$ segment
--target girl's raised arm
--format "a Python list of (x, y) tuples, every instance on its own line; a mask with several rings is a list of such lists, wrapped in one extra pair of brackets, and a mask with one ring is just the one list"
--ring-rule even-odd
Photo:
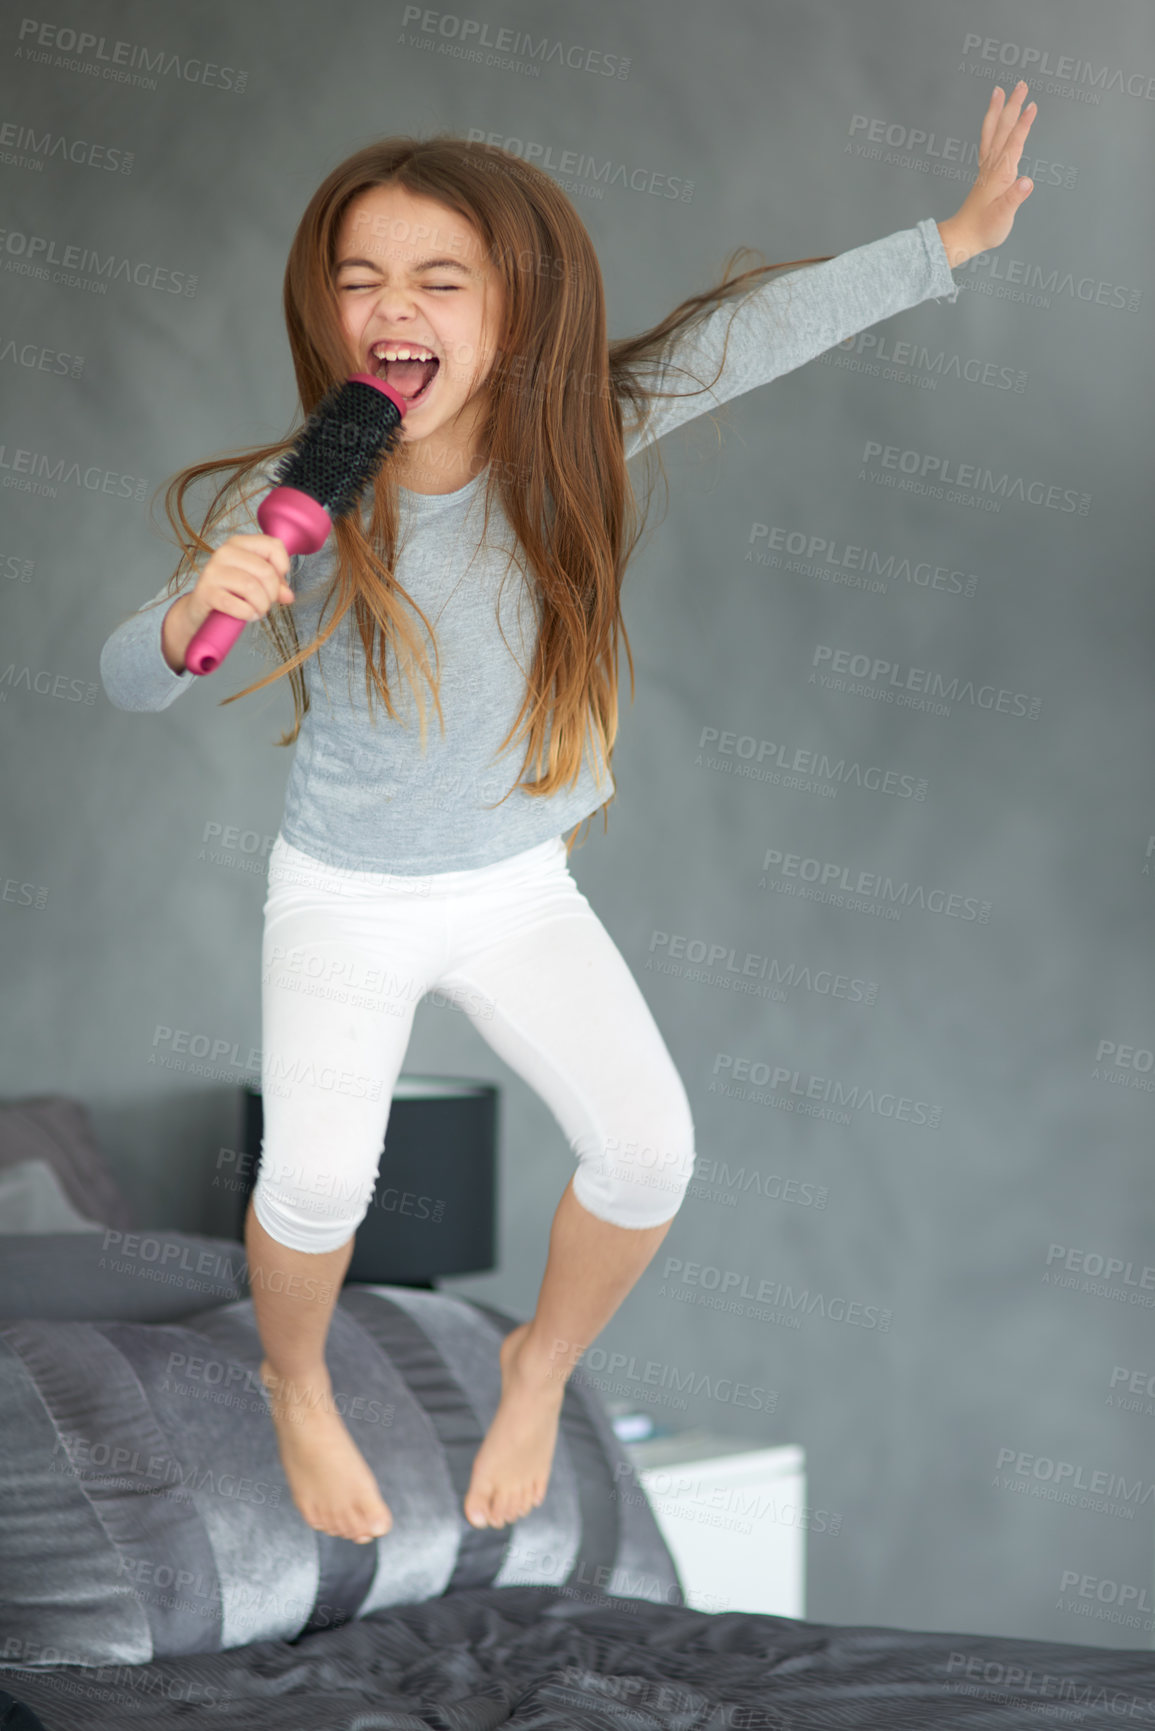
[(977, 178), (957, 214), (941, 223), (930, 218), (818, 264), (772, 277), (741, 298), (723, 301), (702, 319), (682, 330), (644, 382), (677, 394), (651, 399), (641, 425), (626, 432), (626, 458), (681, 424), (802, 365), (855, 334), (926, 299), (944, 297), (953, 305), (959, 292), (950, 271), (1006, 239), (1019, 206), (1030, 193), (1032, 183), (1016, 180), (1019, 157), (1036, 110), (1034, 103), (1020, 113), (1027, 85), (1021, 84), (1004, 104), (1001, 88), (994, 91), (981, 128)]

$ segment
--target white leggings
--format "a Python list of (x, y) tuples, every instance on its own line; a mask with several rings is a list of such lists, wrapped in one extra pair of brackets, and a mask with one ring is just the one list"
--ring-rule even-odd
[(485, 867), (416, 876), (337, 869), (300, 852), (278, 835), (270, 854), (262, 954), (262, 1150), (252, 1204), (259, 1223), (277, 1241), (299, 1251), (326, 1253), (346, 1243), (369, 1210), (391, 1104), (419, 999), (435, 991), (463, 1010), (490, 1045), (548, 1104), (577, 1159), (572, 1188), (580, 1204), (596, 1217), (621, 1227), (648, 1228), (677, 1213), (694, 1167), (694, 1128), (686, 1092), (652, 1014), (624, 959), (572, 877), (561, 836)]

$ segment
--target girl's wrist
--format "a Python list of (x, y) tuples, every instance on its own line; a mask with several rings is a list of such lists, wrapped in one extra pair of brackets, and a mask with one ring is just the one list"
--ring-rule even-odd
[(188, 618), (190, 609), (184, 604), (189, 601), (191, 592), (186, 591), (166, 610), (161, 627), (161, 643), (162, 655), (173, 672), (180, 674), (186, 671), (185, 654), (199, 626)]
[(953, 219), (937, 223), (937, 225), (951, 270), (967, 262), (975, 255), (975, 251), (967, 242), (965, 237), (960, 232)]

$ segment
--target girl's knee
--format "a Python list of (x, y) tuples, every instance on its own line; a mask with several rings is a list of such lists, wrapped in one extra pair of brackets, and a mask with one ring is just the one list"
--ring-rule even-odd
[(336, 1175), (324, 1174), (326, 1182), (310, 1185), (266, 1165), (265, 1159), (261, 1160), (251, 1202), (258, 1222), (271, 1237), (288, 1248), (312, 1254), (328, 1253), (346, 1244), (367, 1214), (376, 1182), (375, 1174), (368, 1182), (339, 1182)]
[(682, 1204), (694, 1171), (694, 1127), (687, 1103), (679, 1110), (666, 1113), (664, 1125), (654, 1134), (619, 1132), (588, 1137), (574, 1144), (579, 1163), (573, 1182), (574, 1193), (581, 1204), (598, 1217), (613, 1224), (638, 1229), (659, 1225), (673, 1218)]

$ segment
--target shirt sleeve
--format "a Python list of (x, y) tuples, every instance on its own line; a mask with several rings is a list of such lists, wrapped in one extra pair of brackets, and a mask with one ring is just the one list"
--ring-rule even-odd
[[(106, 693), (115, 708), (133, 712), (153, 712), (165, 709), (184, 691), (202, 680), (192, 672), (175, 673), (165, 659), (161, 643), (163, 621), (171, 605), (191, 588), (196, 579), (191, 575), (181, 589), (170, 595), (167, 584), (137, 612), (116, 627), (106, 641), (100, 655), (100, 675)], [(262, 533), (254, 512), (274, 483), (271, 469), (257, 471), (257, 485), (235, 500), (215, 526), (203, 536), (214, 550), (234, 533)], [(202, 555), (197, 575), (208, 556)]]
[[(913, 226), (843, 253), (825, 262), (770, 277), (747, 295), (720, 304), (697, 324), (679, 333), (654, 369), (640, 376), (643, 381), (680, 394), (651, 399), (640, 423), (626, 429), (625, 452), (627, 459), (674, 428), (808, 362), (854, 334), (927, 299), (945, 297), (952, 305), (959, 296), (936, 220), (925, 219)], [(699, 391), (718, 371), (725, 346), (725, 363), (713, 387)]]

